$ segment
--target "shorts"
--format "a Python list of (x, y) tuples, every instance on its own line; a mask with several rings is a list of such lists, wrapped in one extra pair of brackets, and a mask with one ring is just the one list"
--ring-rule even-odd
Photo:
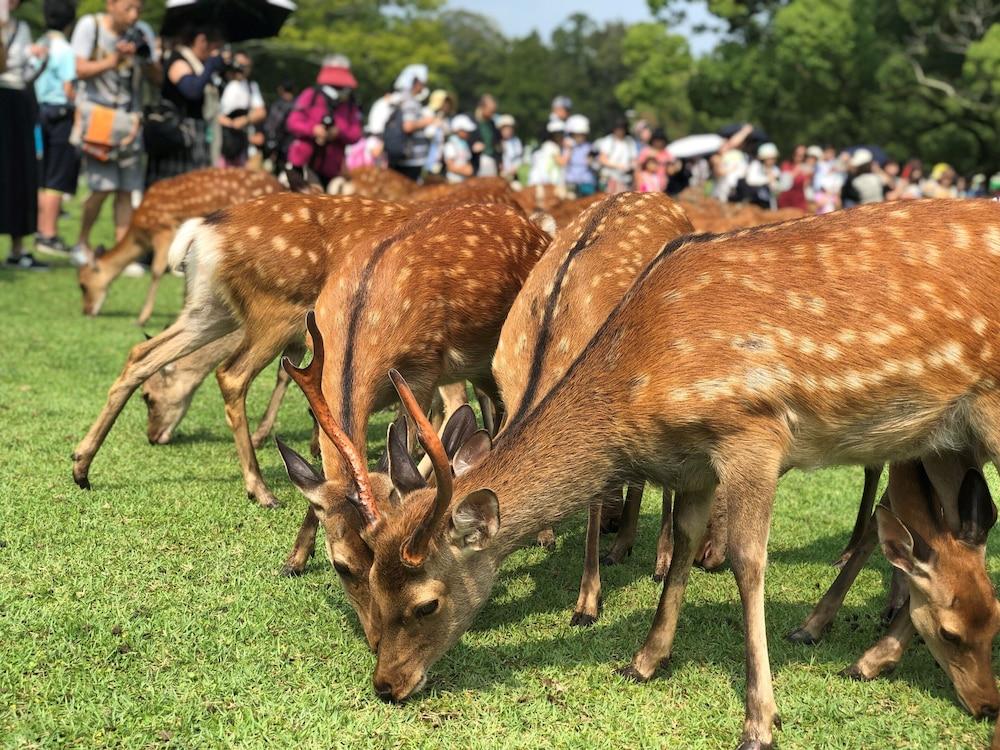
[(69, 139), (73, 124), (73, 111), (70, 107), (41, 104), (39, 115), (43, 155), (40, 188), (70, 194), (75, 194), (79, 177), (80, 159), (77, 149), (69, 143)]
[(130, 192), (143, 189), (145, 181), (144, 167), (141, 150), (131, 149), (116, 158), (103, 162), (83, 154), (83, 168), (88, 188), (93, 192)]

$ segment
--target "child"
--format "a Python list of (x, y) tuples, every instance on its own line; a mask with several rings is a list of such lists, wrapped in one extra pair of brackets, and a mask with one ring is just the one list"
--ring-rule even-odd
[(559, 185), (564, 183), (564, 159), (562, 151), (559, 145), (562, 140), (564, 125), (561, 120), (550, 120), (542, 136), (542, 142), (532, 156), (531, 168), (529, 176), (529, 185)]
[(637, 188), (639, 192), (664, 192), (666, 187), (666, 179), (662, 171), (660, 162), (655, 155), (649, 154), (640, 165)]
[(517, 179), (517, 173), (522, 163), (524, 156), (524, 149), (521, 141), (515, 132), (516, 122), (513, 116), (504, 114), (497, 119), (497, 124), (501, 137), (501, 153), (502, 157), (501, 175), (511, 181)]
[(590, 165), (591, 152), (592, 148), (587, 139), (589, 134), (589, 120), (585, 116), (577, 114), (569, 117), (566, 122), (566, 132), (569, 137), (564, 148), (564, 157), (566, 161), (566, 170), (565, 177), (567, 185), (580, 197), (592, 195), (596, 189), (596, 182), (595, 175)]
[(445, 143), (443, 153), (447, 183), (459, 183), (474, 175), (474, 170), (470, 140), (476, 129), (476, 125), (468, 115), (460, 114), (451, 119), (451, 134)]

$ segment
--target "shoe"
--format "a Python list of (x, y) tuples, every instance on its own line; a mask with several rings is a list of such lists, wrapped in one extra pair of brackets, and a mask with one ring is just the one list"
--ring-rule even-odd
[(62, 240), (58, 236), (46, 237), (40, 234), (35, 234), (35, 250), (38, 252), (62, 258), (66, 258), (70, 257), (70, 250)]
[(90, 263), (92, 252), (80, 242), (72, 247), (69, 253), (69, 259), (72, 266), (79, 268), (84, 267)]
[(144, 276), (147, 270), (145, 266), (137, 262), (132, 262), (126, 266), (122, 272), (123, 275), (130, 278), (138, 278)]
[(38, 261), (29, 253), (24, 253), (16, 258), (10, 256), (7, 258), (5, 266), (10, 269), (28, 270), (37, 271), (46, 271), (50, 268), (48, 264)]

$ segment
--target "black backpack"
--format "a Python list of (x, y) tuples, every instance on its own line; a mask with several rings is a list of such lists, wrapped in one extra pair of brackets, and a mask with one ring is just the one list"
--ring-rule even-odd
[(383, 135), (383, 141), (386, 155), (390, 164), (397, 163), (406, 159), (408, 155), (408, 138), (403, 128), (403, 115), (401, 107), (396, 106), (393, 110), (386, 123)]

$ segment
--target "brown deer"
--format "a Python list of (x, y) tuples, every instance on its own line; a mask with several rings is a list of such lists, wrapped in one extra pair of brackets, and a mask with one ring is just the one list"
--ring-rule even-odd
[[(1000, 350), (995, 348), (1000, 316), (995, 300), (1000, 250), (1000, 211), (988, 201), (932, 201), (880, 204), (723, 235), (689, 235), (664, 246), (553, 389), (493, 445), (481, 440), (456, 455), (467, 468), (451, 482), (441, 480), (450, 470), (436, 461), (437, 488), (401, 492), (400, 502), (380, 504), (369, 496), (362, 533), (374, 554), (368, 585), (383, 626), (373, 685), (381, 698), (403, 701), (423, 686), (428, 669), (456, 642), (486, 601), (501, 561), (527, 536), (583, 508), (610, 479), (647, 478), (675, 488), (673, 557), (650, 634), (622, 675), (648, 681), (670, 654), (687, 577), (717, 489), (728, 505), (731, 564), (743, 604), (747, 661), (746, 714), (741, 749), (770, 747), (778, 715), (771, 684), (763, 606), (767, 540), (775, 486), (784, 470), (835, 464), (870, 465), (928, 455), (942, 448), (981, 446), (982, 458), (1000, 458)], [(432, 457), (442, 454), (427, 435)]]
[[(314, 411), (328, 408), (365, 466), (367, 427), (371, 413), (392, 404), (392, 389), (385, 384), (384, 372), (394, 366), (413, 377), (421, 404), (428, 404), (436, 384), (467, 379), (496, 400), (496, 387), (489, 367), (503, 323), (524, 279), (551, 240), (517, 208), (500, 205), (472, 205), (426, 214), (359, 251), (359, 257), (332, 275), (316, 303), (316, 318), (327, 343), (322, 392), (329, 407), (310, 402)], [(321, 485), (296, 483), (311, 503), (284, 570), (289, 575), (301, 574), (314, 548), (318, 524), (323, 523), (331, 550), (331, 558), (348, 590), (366, 580), (368, 555), (359, 551), (363, 544), (343, 516), (358, 520), (344, 499), (351, 494), (351, 473), (336, 450), (330, 450), (320, 434), (325, 479)], [(397, 461), (394, 468), (401, 471), (410, 468)], [(407, 478), (414, 482), (419, 473)]]
[(96, 317), (102, 307), (110, 286), (129, 264), (151, 251), (153, 255), (150, 286), (137, 323), (143, 326), (152, 314), (159, 283), (168, 266), (168, 248), (179, 226), (186, 219), (205, 216), (212, 212), (260, 196), (285, 190), (276, 178), (265, 172), (233, 168), (205, 168), (157, 182), (147, 190), (138, 209), (134, 212), (126, 233), (109, 251), (96, 253), (88, 264), (78, 269), (78, 279), (83, 298), (83, 314)]

